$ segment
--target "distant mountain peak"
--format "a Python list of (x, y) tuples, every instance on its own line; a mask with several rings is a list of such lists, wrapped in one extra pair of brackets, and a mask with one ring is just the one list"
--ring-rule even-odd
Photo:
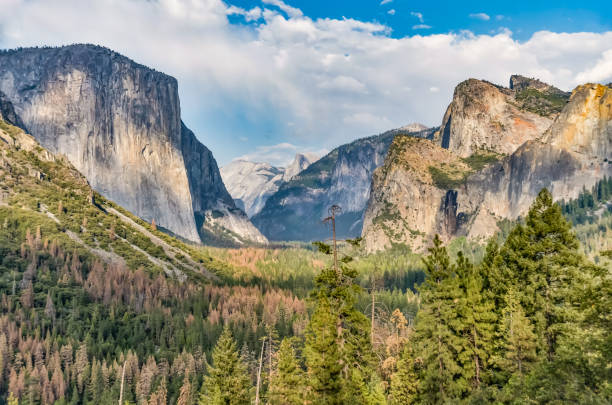
[(221, 175), (228, 191), (238, 206), (244, 209), (250, 217), (258, 213), (263, 207), (268, 197), (275, 193), (282, 184), (290, 180), (311, 165), (319, 157), (312, 153), (306, 152), (296, 154), (293, 160), (286, 168), (274, 166), (266, 162), (254, 162), (242, 159), (235, 160), (220, 169)]
[(552, 94), (567, 94), (563, 91), (536, 78), (531, 78), (516, 74), (510, 77), (509, 84), (509, 88), (514, 91), (519, 92), (523, 90), (531, 88), (542, 92), (546, 92)]

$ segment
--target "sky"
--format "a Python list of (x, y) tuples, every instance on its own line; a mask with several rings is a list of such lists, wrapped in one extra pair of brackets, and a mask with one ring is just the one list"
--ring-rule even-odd
[(0, 48), (87, 43), (103, 45), (146, 65), (178, 78), (183, 120), (212, 152), (221, 166), (237, 158), (286, 165), (296, 152), (313, 152), (320, 155), (344, 143), (417, 121), (429, 126), (439, 126), (456, 84), (468, 78), (484, 79), (507, 86), (511, 73), (535, 77), (568, 91), (585, 82), (612, 83), (612, 1), (493, 1), (324, 0), (45, 0), (0, 0)]

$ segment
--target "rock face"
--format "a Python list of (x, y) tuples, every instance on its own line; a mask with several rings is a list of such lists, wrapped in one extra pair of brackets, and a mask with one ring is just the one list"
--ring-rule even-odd
[(363, 215), (370, 193), (373, 171), (383, 163), (390, 144), (397, 135), (404, 134), (421, 137), (432, 137), (434, 129), (412, 132), (399, 129), (379, 135), (361, 139), (337, 148), (311, 165), (290, 181), (282, 185), (276, 193), (269, 197), (262, 211), (252, 218), (254, 224), (271, 240), (296, 240), (309, 241), (329, 238), (330, 229), (320, 221), (327, 216), (327, 209), (333, 204), (339, 205), (343, 212), (337, 217), (336, 228), (338, 237), (342, 238), (359, 236), (361, 234)]
[(221, 175), (229, 193), (234, 199), (236, 205), (244, 210), (250, 218), (260, 212), (268, 198), (277, 191), (282, 184), (290, 180), (305, 169), (318, 158), (312, 154), (297, 154), (292, 162), (286, 168), (273, 166), (268, 163), (253, 162), (244, 160), (236, 160), (221, 168)]
[(148, 221), (155, 220), (157, 224), (189, 240), (199, 242), (203, 227), (216, 225), (203, 221), (214, 210), (229, 216), (225, 221), (233, 226), (229, 230), (243, 238), (262, 242), (266, 239), (249, 223), (246, 215), (236, 208), (224, 186), (212, 155), (181, 122), (177, 83), (174, 78), (147, 68), (105, 48), (87, 45), (75, 45), (59, 48), (25, 49), (0, 53), (0, 89), (13, 104), (16, 113), (30, 133), (50, 152), (64, 154), (97, 191)]
[[(396, 138), (385, 163), (374, 175), (371, 197), (365, 214), (363, 236), (368, 250), (373, 251), (389, 247), (396, 243), (408, 244), (417, 251), (423, 251), (437, 232), (446, 242), (458, 235), (482, 241), (497, 232), (500, 219), (515, 219), (526, 212), (540, 190), (546, 186), (556, 200), (576, 198), (583, 188), (590, 188), (601, 178), (612, 174), (612, 88), (600, 85), (587, 84), (576, 88), (560, 113), (556, 113), (554, 121), (548, 129), (526, 141), (509, 155), (492, 154), (483, 160), (481, 154), (465, 158), (461, 149), (456, 152), (441, 147), (439, 143), (422, 140)], [(491, 118), (483, 114), (477, 124), (488, 124)], [(465, 138), (473, 140), (479, 145), (479, 141), (468, 134)], [(463, 141), (467, 151), (474, 146)], [(463, 132), (456, 132), (454, 136), (462, 138)]]
[(560, 90), (538, 81), (520, 76), (511, 76), (511, 89), (504, 88), (485, 81), (470, 79), (461, 83), (456, 87), (452, 101), (445, 113), (441, 127), (436, 139), (442, 147), (450, 150), (462, 157), (467, 157), (478, 152), (495, 152), (501, 154), (510, 154), (526, 141), (537, 138), (547, 129), (560, 109), (565, 103), (568, 96)]

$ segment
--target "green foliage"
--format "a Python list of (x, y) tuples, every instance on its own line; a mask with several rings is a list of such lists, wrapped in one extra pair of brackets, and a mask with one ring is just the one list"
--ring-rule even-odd
[[(560, 203), (562, 211), (566, 218), (574, 225), (580, 225), (588, 223), (592, 224), (597, 221), (598, 217), (602, 215), (610, 215), (612, 208), (612, 204), (607, 205), (612, 199), (612, 177), (605, 177), (597, 182), (591, 190), (584, 189), (577, 198), (568, 202), (562, 201)], [(596, 213), (602, 207), (602, 212)]]
[(251, 403), (252, 391), (251, 382), (245, 365), (242, 363), (230, 330), (226, 327), (220, 337), (213, 351), (213, 363), (209, 369), (208, 374), (204, 379), (201, 395), (199, 403), (202, 405), (241, 405)]
[(305, 354), (309, 380), (309, 386), (314, 402), (322, 404), (341, 404), (355, 401), (364, 402), (372, 394), (369, 383), (369, 377), (373, 370), (373, 354), (369, 337), (369, 323), (366, 317), (355, 307), (356, 295), (361, 289), (354, 282), (356, 272), (345, 264), (340, 262), (338, 269), (332, 267), (323, 269), (316, 279), (316, 287), (313, 293), (315, 308), (306, 332)]
[(316, 246), (319, 252), (326, 255), (331, 255), (332, 253), (332, 249), (330, 245), (319, 241), (316, 241), (311, 243), (315, 246)]
[(519, 103), (521, 109), (535, 113), (544, 116), (549, 116), (552, 114), (559, 113), (567, 103), (569, 99), (569, 94), (557, 92), (546, 91), (542, 91), (532, 88), (526, 88), (516, 94), (516, 99)]
[(480, 171), (485, 167), (489, 165), (498, 161), (499, 157), (496, 153), (478, 152), (480, 153), (475, 153), (468, 157), (461, 159), (474, 171)]
[(296, 359), (296, 354), (290, 339), (284, 339), (281, 343), (277, 356), (278, 356), (276, 371), (272, 375), (270, 379), (269, 390), (269, 402), (273, 405), (298, 405), (304, 403), (305, 374)]
[(451, 172), (447, 170), (443, 170), (437, 167), (433, 166), (429, 166), (428, 169), (433, 181), (434, 185), (439, 188), (445, 190), (455, 189), (462, 185), (467, 177), (467, 172)]
[(398, 371), (392, 376), (390, 389), (389, 400), (392, 405), (401, 405), (414, 403), (416, 399), (419, 381), (418, 374), (418, 366), (414, 357), (412, 345), (409, 344), (405, 346), (397, 365)]
[(454, 326), (459, 324), (459, 315), (455, 309), (455, 301), (459, 295), (458, 286), (453, 274), (454, 268), (446, 250), (442, 245), (440, 239), (436, 236), (428, 258), (424, 259), (426, 270), (426, 280), (419, 289), (421, 294), (422, 304), (418, 314), (415, 335), (416, 352), (421, 356), (423, 363), (423, 368), (420, 374), (419, 397), (424, 403), (443, 403), (453, 398), (460, 397), (467, 388), (467, 381), (461, 379), (461, 368), (457, 358), (458, 350), (462, 345), (462, 339), (454, 330)]

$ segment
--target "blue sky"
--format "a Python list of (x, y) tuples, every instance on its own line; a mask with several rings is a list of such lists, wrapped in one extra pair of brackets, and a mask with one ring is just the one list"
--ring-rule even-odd
[(213, 152), (221, 166), (236, 158), (286, 164), (296, 152), (308, 151), (321, 154), (345, 142), (415, 122), (438, 126), (456, 84), (472, 76), (505, 85), (512, 73), (536, 77), (569, 91), (582, 82), (612, 82), (612, 2), (526, 1), (501, 2), (465, 1), (432, 2), (397, 0), (388, 1), (250, 0), (87, 0), (0, 0), (5, 9), (12, 12), (0, 14), (0, 48), (85, 42), (103, 45), (178, 79), (184, 121)]
[[(307, 16), (314, 18), (352, 18), (364, 21), (378, 21), (392, 28), (391, 36), (398, 38), (405, 36), (418, 34), (425, 35), (469, 30), (477, 34), (491, 34), (503, 27), (511, 30), (519, 40), (526, 40), (536, 31), (547, 30), (557, 32), (600, 32), (612, 30), (612, 2), (608, 1), (489, 1), (449, 1), (369, 0), (365, 1), (337, 0), (328, 1), (314, 0), (295, 0), (287, 3), (298, 8)], [(236, 0), (231, 3), (246, 9), (260, 5), (261, 1), (247, 0)]]

